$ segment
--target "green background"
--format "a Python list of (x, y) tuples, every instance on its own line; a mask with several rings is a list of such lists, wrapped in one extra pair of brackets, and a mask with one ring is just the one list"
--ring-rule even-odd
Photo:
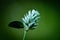
[(40, 17), (41, 17), (39, 20), (39, 24), (36, 29), (32, 30), (30, 30), (28, 31), (26, 36), (26, 40), (59, 40), (60, 38), (60, 33), (59, 35), (60, 31), (60, 27), (59, 22), (60, 15), (59, 17), (60, 13), (59, 15), (60, 7), (59, 9), (60, 5), (59, 7), (59, 1), (57, 0), (51, 1), (53, 0), (24, 0), (26, 1), (22, 0), (1, 0), (0, 3), (0, 40), (22, 40), (23, 36), (23, 29), (12, 28), (8, 26), (9, 23), (13, 21), (21, 21), (21, 18), (25, 16), (23, 15), (26, 14), (29, 10), (36, 9), (38, 12), (39, 10), (40, 15), (41, 13)]

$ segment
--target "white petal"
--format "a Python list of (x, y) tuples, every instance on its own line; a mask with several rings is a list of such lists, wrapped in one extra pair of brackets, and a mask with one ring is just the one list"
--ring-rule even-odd
[(31, 14), (31, 11), (28, 11), (28, 15), (30, 18)]
[(26, 22), (24, 18), (23, 17), (22, 19), (25, 24)]
[(35, 10), (33, 8), (32, 13), (32, 17), (35, 13)]

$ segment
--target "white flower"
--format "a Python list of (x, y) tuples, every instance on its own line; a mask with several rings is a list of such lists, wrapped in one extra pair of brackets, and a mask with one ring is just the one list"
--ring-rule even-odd
[(39, 15), (41, 14), (39, 12), (33, 9), (32, 11), (30, 10), (29, 9), (28, 14), (24, 15), (24, 18), (22, 18), (23, 23), (25, 30), (29, 30), (29, 28), (36, 28), (37, 23), (39, 18), (41, 17)]

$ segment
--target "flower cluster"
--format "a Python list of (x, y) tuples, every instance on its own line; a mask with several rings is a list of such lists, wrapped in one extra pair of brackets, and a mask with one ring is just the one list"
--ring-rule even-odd
[(33, 9), (34, 10), (30, 10), (29, 9), (28, 14), (24, 15), (24, 18), (22, 18), (23, 23), (25, 30), (33, 29), (37, 27), (35, 26), (39, 25), (37, 24), (38, 22), (39, 17), (40, 19), (40, 13), (37, 11)]

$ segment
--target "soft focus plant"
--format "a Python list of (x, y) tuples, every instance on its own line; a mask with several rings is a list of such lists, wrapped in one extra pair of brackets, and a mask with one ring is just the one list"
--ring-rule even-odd
[(22, 22), (18, 21), (14, 21), (10, 23), (9, 24), (10, 27), (17, 28), (24, 28), (24, 31), (23, 40), (25, 40), (26, 34), (29, 30), (37, 28), (38, 22), (39, 17), (40, 19), (40, 13), (37, 11), (33, 9), (34, 10), (29, 10), (27, 14), (23, 16), (25, 17), (23, 19), (22, 17)]
[(28, 30), (37, 28), (38, 22), (39, 17), (40, 19), (40, 13), (37, 11), (33, 9), (34, 10), (29, 10), (27, 14), (23, 16), (25, 17), (21, 19), (23, 20), (22, 21), (24, 26), (24, 33), (23, 40), (25, 40), (26, 34), (26, 33)]

